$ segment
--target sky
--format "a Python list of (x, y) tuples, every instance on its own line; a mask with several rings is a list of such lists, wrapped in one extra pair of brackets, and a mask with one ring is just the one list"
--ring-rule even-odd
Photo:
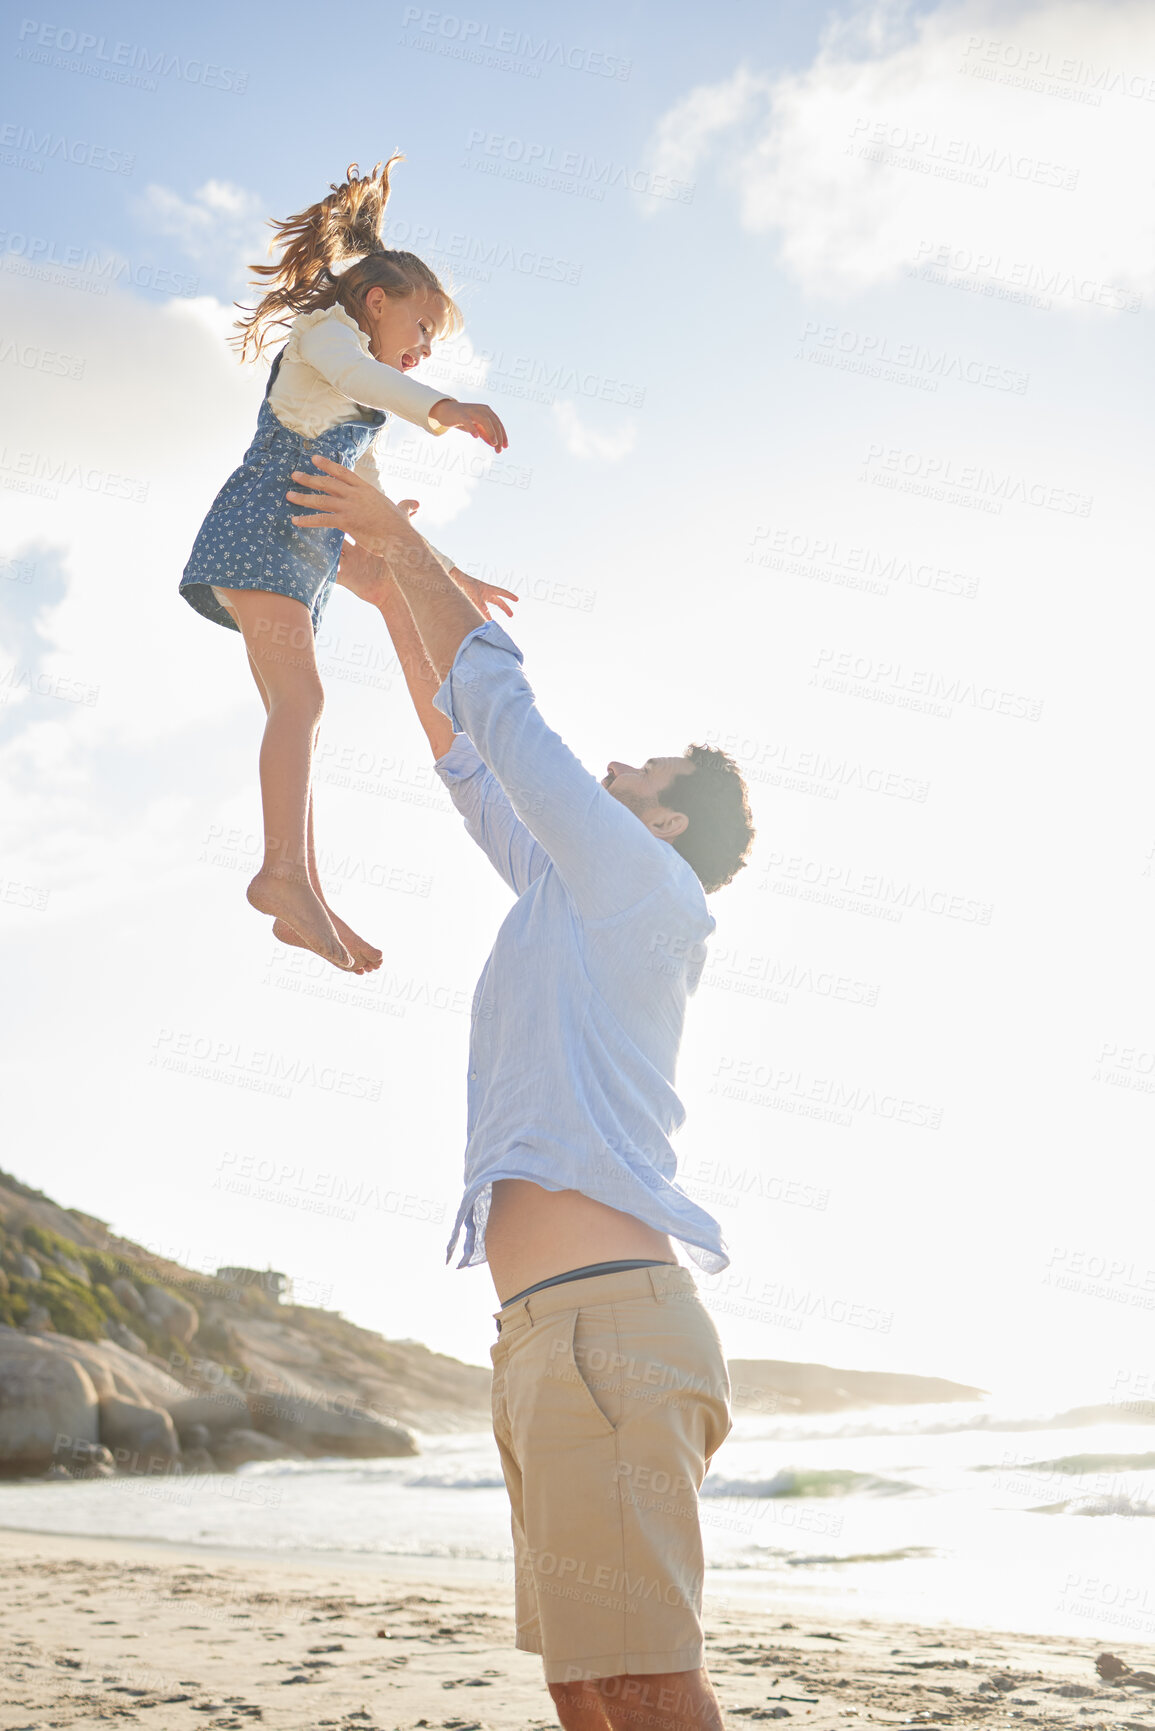
[(131, 4), (9, 14), (1, 29), (0, 896), (4, 1168), (158, 1252), (204, 1270), (239, 1264), (287, 1271), (298, 1295), (382, 1332), (485, 1363), (497, 1304), (486, 1270), (445, 1267), (460, 1190), (469, 998), (510, 895), (466, 836), (431, 768), (378, 616), (336, 593), (318, 641), (327, 699), (316, 772), (318, 844), (333, 906), (385, 950), (381, 973), (355, 980), (277, 944), (243, 896), (259, 855), (259, 706), (234, 643), (179, 601), (177, 582), (203, 513), (248, 443), (267, 373), (238, 363), (225, 341), (277, 218), (400, 148), (384, 238), (423, 255), (458, 295), (467, 329), (424, 364), (428, 382), (498, 409), (511, 439), (503, 457), (392, 425), (378, 447), (385, 484), (422, 501), (417, 523), (465, 569), (519, 591), (514, 634), (544, 715), (595, 772), (702, 741), (729, 749), (747, 773), (758, 835), (748, 869), (710, 902), (718, 923), (678, 1064), (680, 1182), (721, 1220), (732, 1263), (698, 1282), (729, 1353), (947, 1376), (1022, 1399), (1149, 1396), (1155, 1035), (1149, 977), (1155, 838), (1150, 771), (1150, 428), (1145, 391), (1155, 259), (1149, 164), (1155, 115), (1155, 17), (1143, 1), (715, 6), (665, 4), (517, 5), (459, 14), (388, 3), (324, 23), (298, 3), (228, 9), (215, 1), (178, 16)]

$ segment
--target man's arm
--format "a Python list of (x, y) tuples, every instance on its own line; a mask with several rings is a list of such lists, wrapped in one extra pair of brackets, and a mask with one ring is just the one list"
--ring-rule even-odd
[[(456, 731), (465, 732), (502, 785), (517, 816), (549, 854), (586, 919), (610, 918), (673, 880), (676, 856), (594, 778), (540, 716), (515, 645), (452, 583), (400, 511), (347, 470), (325, 458), (313, 458), (323, 475), (293, 474), (310, 491), (287, 494), (294, 505), (321, 505), (321, 515), (293, 516), (295, 525), (339, 527), (384, 557), (408, 606), (431, 662), (443, 681), (441, 703)], [(455, 665), (464, 642), (485, 626), (485, 635), (473, 639), (463, 665)]]
[[(388, 498), (388, 496), (382, 483), (374, 446), (370, 444), (354, 466), (353, 473), (362, 477)], [(457, 569), (453, 560), (430, 543), (426, 541), (433, 555), (447, 572)]]
[(385, 622), (398, 659), (415, 712), (428, 740), (435, 760), (439, 760), (449, 752), (455, 736), (452, 724), (432, 703), (441, 682), (429, 659), (410, 610), (396, 583), (385, 569), (383, 561), (377, 558), (381, 580), (375, 603)]
[(380, 611), (389, 632), (417, 717), (430, 743), (438, 772), (469, 832), (510, 887), (520, 895), (549, 863), (548, 855), (519, 820), (502, 788), (464, 735), (456, 734), (450, 721), (432, 702), (441, 682), (428, 657), (410, 609), (381, 558), (347, 542), (342, 554), (337, 581)]
[(293, 472), (293, 479), (310, 491), (289, 491), (287, 499), (310, 514), (291, 518), (298, 527), (340, 527), (361, 546), (384, 558), (408, 606), (429, 659), (442, 682), (447, 676), (464, 639), (485, 622), (484, 616), (442, 568), (402, 512), (371, 485), (341, 465), (318, 455), (310, 458), (323, 474)]

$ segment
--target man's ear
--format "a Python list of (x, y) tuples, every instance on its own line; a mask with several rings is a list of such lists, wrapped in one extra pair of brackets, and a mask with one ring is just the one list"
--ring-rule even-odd
[(656, 837), (670, 841), (685, 832), (689, 825), (689, 817), (682, 812), (661, 808), (661, 815), (652, 817), (647, 820), (648, 827)]

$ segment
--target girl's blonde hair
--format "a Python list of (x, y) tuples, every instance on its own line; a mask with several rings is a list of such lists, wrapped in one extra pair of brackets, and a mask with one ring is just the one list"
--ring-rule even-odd
[[(259, 358), (274, 332), (290, 325), (297, 315), (338, 305), (358, 321), (367, 292), (375, 286), (398, 299), (423, 290), (439, 297), (444, 305), (437, 333), (441, 338), (462, 329), (462, 314), (433, 271), (412, 253), (385, 249), (380, 232), (390, 188), (390, 171), (403, 157), (397, 152), (384, 163), (378, 162), (369, 176), (360, 179), (356, 163), (348, 165), (346, 182), (331, 186), (331, 195), (284, 221), (269, 219), (280, 239), (270, 242), (269, 252), (280, 245), (280, 263), (251, 266), (252, 275), (271, 280), (258, 305), (235, 323), (240, 335), (228, 339), (240, 349), (240, 360)], [(358, 260), (338, 275), (331, 267), (349, 258)]]

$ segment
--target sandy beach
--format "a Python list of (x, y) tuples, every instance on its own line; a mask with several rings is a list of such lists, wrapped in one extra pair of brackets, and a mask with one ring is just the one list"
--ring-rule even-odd
[[(536, 1657), (512, 1649), (512, 1589), (492, 1567), (403, 1558), (322, 1561), (0, 1531), (0, 1622), (4, 1653), (0, 1727), (12, 1731), (143, 1723), (164, 1731), (262, 1725), (288, 1731), (336, 1727), (517, 1731), (556, 1725)], [(874, 1621), (821, 1622), (782, 1603), (770, 1614), (706, 1596), (708, 1664), (728, 1717), (735, 1725), (793, 1717), (820, 1731), (857, 1719), (879, 1725), (1077, 1726), (1084, 1731), (1155, 1731), (1155, 1691), (1100, 1680), (1094, 1664), (1103, 1642)], [(1151, 1664), (1149, 1650), (1114, 1642), (1110, 1649), (1137, 1671)]]

